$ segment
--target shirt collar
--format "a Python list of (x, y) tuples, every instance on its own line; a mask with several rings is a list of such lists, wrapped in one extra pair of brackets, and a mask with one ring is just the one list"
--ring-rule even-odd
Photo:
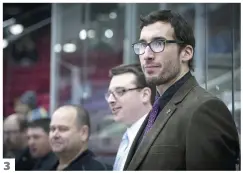
[(137, 132), (145, 119), (147, 117), (148, 113), (146, 114), (134, 123), (133, 123), (131, 127), (128, 128), (126, 132), (128, 136), (129, 141), (132, 141), (135, 137), (137, 133)]
[(181, 78), (172, 85), (166, 90), (162, 96), (161, 97), (157, 91), (156, 98), (158, 98), (158, 97), (162, 100), (167, 98), (171, 98), (182, 85), (192, 76), (190, 72), (190, 71), (188, 72)]

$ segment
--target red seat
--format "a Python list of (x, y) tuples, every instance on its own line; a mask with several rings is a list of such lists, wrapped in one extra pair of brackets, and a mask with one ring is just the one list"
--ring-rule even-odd
[[(13, 113), (13, 105), (14, 99), (18, 97), (28, 90), (33, 90), (37, 92), (37, 96), (41, 92), (49, 93), (50, 79), (50, 35), (48, 32), (44, 35), (40, 35), (36, 42), (36, 46), (39, 58), (39, 61), (35, 64), (28, 67), (24, 67), (8, 64), (9, 59), (5, 61), (3, 79), (4, 85), (3, 87), (4, 93), (3, 97), (4, 111), (6, 115)], [(49, 107), (49, 99), (43, 103), (44, 107)]]

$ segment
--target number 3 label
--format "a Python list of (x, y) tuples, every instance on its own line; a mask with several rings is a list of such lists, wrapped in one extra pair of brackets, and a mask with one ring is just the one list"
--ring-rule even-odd
[(10, 162), (5, 161), (4, 164), (4, 170), (10, 170)]
[(15, 171), (15, 159), (2, 159), (1, 165), (2, 164), (0, 171), (0, 172)]

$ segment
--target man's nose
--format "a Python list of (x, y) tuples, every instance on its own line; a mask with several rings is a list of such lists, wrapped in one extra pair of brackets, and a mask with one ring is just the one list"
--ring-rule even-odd
[(114, 94), (110, 93), (110, 94), (107, 99), (107, 102), (110, 104), (114, 104), (116, 100)]
[(34, 142), (32, 138), (29, 138), (28, 141), (28, 145), (30, 145), (28, 146), (33, 145)]
[(58, 130), (55, 130), (52, 135), (52, 137), (54, 137), (56, 139), (60, 137), (60, 134)]
[(154, 53), (148, 45), (145, 49), (145, 51), (143, 55), (142, 55), (145, 61), (146, 60), (150, 60), (154, 59)]

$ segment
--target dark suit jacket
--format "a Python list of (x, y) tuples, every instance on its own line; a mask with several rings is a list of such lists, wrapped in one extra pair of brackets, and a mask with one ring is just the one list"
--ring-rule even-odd
[(224, 103), (199, 86), (194, 77), (190, 77), (174, 95), (164, 108), (159, 114), (152, 128), (141, 141), (137, 147), (136, 143), (139, 139), (146, 125), (147, 121), (144, 121), (132, 145), (123, 170), (228, 170), (235, 169), (235, 163), (239, 153), (239, 142), (236, 127), (231, 114)]

